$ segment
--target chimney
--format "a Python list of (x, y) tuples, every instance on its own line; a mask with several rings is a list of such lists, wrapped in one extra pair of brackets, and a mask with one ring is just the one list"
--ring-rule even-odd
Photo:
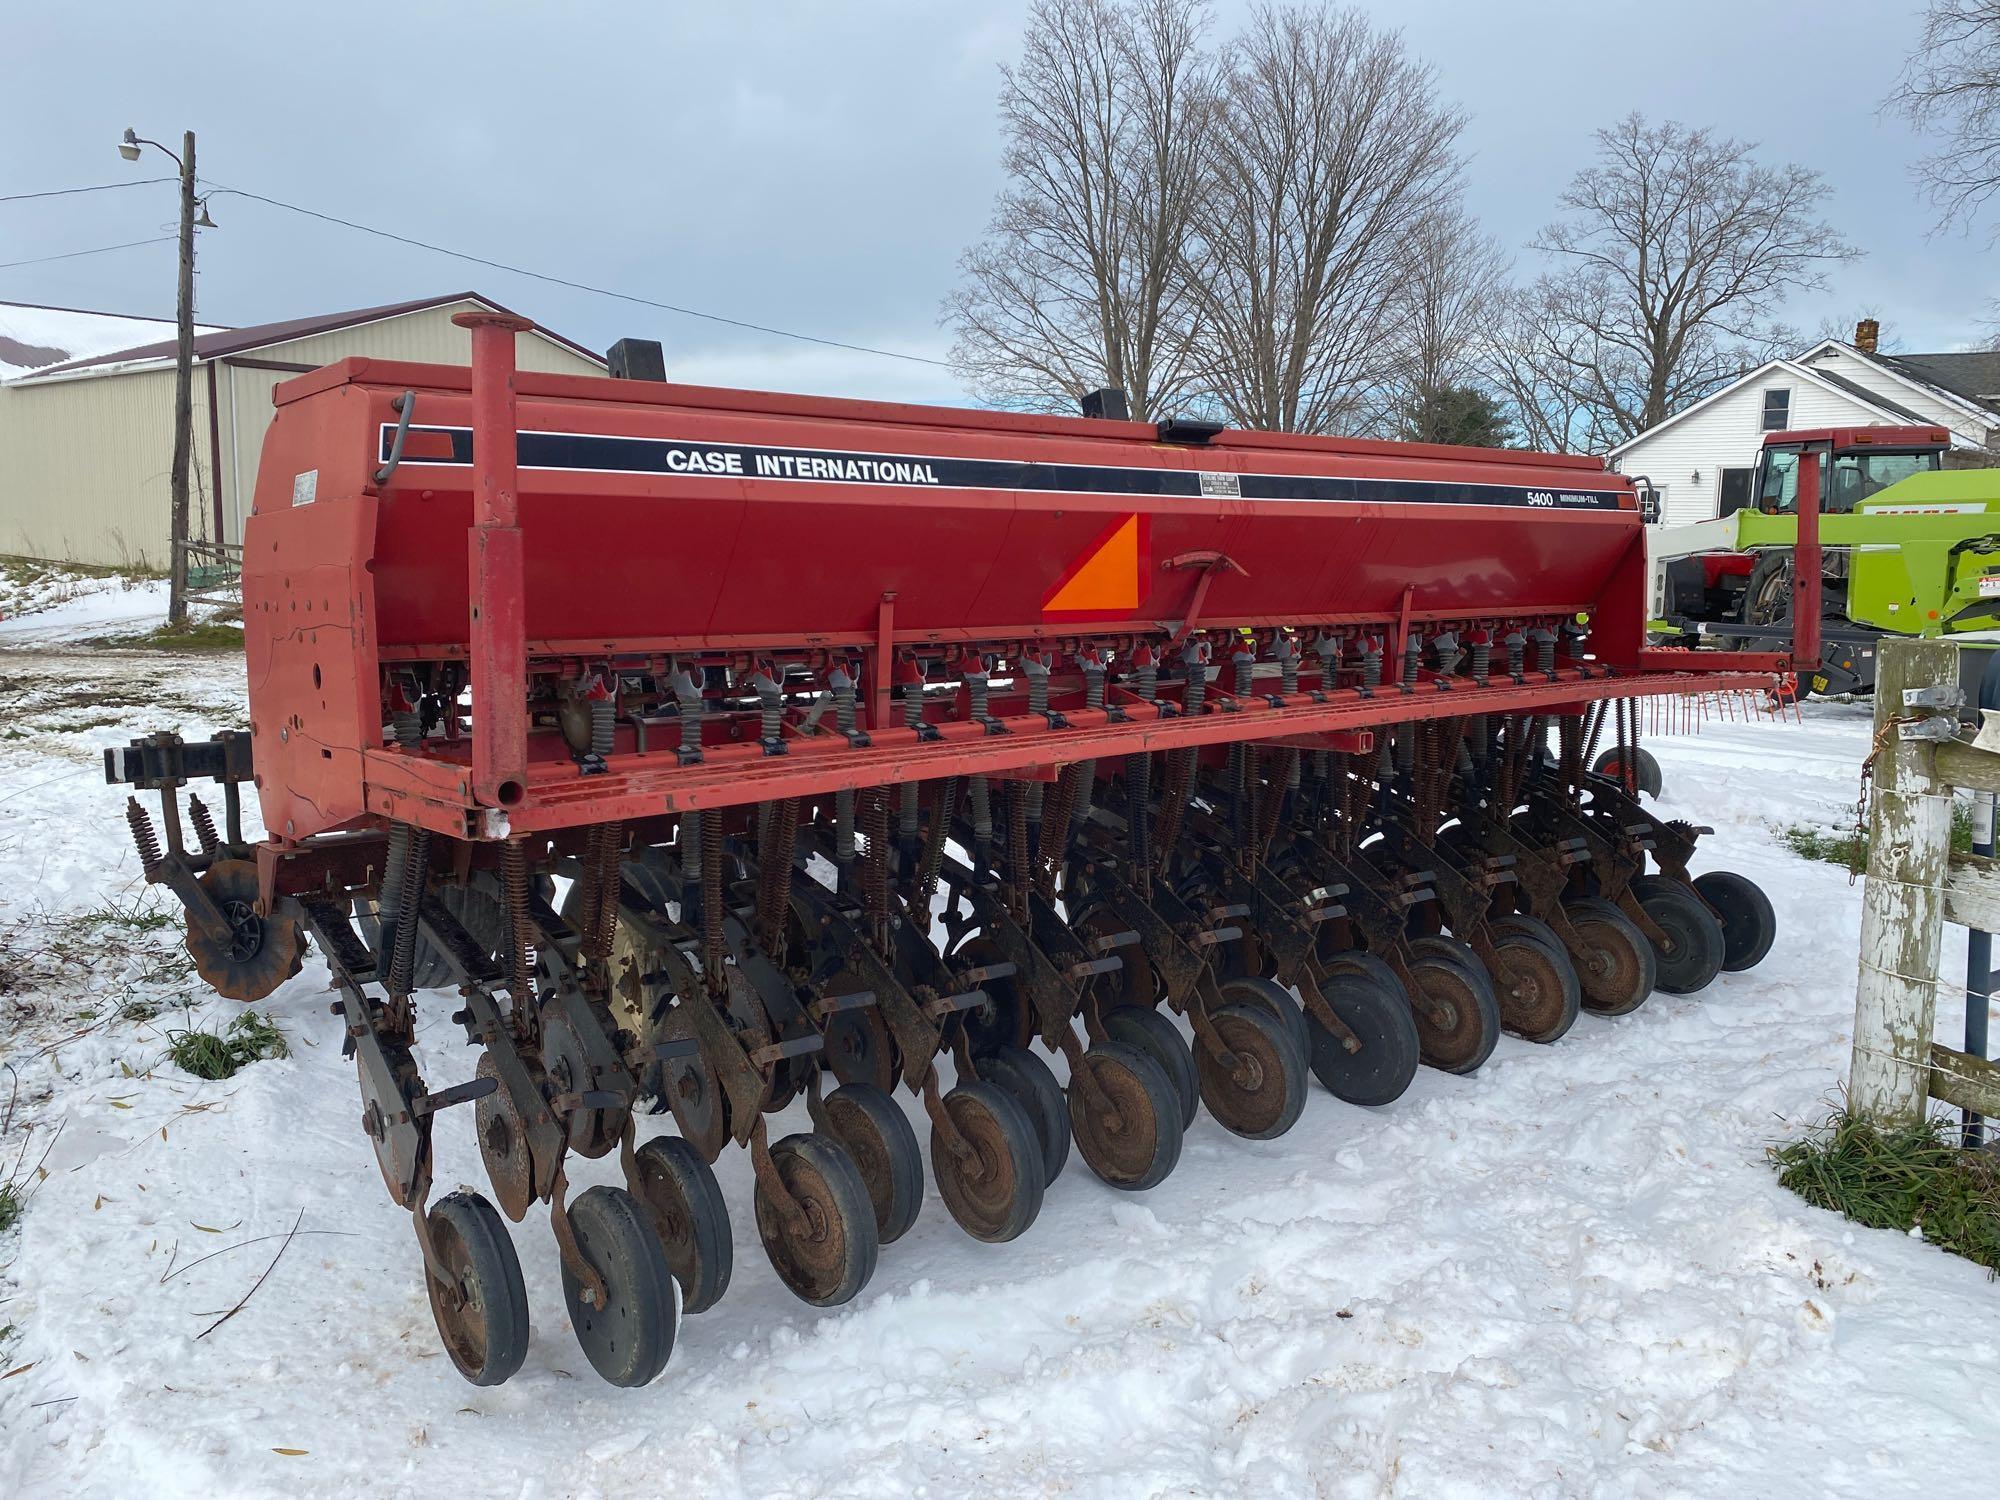
[(1872, 354), (1877, 352), (1879, 324), (1875, 318), (1864, 318), (1857, 322), (1853, 341), (1855, 348), (1861, 352)]

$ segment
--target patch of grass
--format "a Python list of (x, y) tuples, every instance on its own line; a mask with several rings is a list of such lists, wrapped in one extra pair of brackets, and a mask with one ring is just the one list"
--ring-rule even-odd
[(1905, 1130), (1885, 1131), (1842, 1110), (1834, 1112), (1800, 1139), (1769, 1150), (1781, 1184), (1816, 1206), (1831, 1209), (1866, 1226), (1904, 1231), (1919, 1227), (1926, 1241), (1976, 1262), (2000, 1276), (2000, 1171), (1989, 1157), (1962, 1149), (1950, 1136), (1955, 1127), (1941, 1118)]
[(155, 650), (169, 652), (217, 652), (240, 651), (244, 649), (244, 631), (240, 625), (216, 621), (190, 622), (178, 627), (164, 625), (148, 633), (107, 636), (94, 639), (88, 643), (94, 646), (122, 649)]
[[(1779, 841), (1802, 858), (1832, 864), (1859, 874), (1867, 866), (1868, 840), (1866, 829), (1849, 826), (1839, 829), (1801, 823), (1781, 827), (1776, 830)], [(1951, 848), (1955, 853), (1969, 853), (1972, 845), (1972, 813), (1966, 801), (1958, 800), (1952, 805)]]
[(177, 1030), (168, 1032), (168, 1055), (177, 1066), (197, 1077), (213, 1081), (229, 1078), (254, 1061), (289, 1057), (289, 1047), (282, 1032), (263, 1015), (246, 1011), (223, 1030)]
[(25, 1207), (25, 1196), (12, 1181), (0, 1181), (0, 1233), (6, 1232), (19, 1222)]

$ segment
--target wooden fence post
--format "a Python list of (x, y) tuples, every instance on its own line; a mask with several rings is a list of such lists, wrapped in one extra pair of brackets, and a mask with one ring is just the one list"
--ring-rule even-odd
[(1918, 1124), (1926, 1117), (1951, 823), (1952, 790), (1932, 774), (1932, 743), (1903, 736), (1894, 721), (1905, 715), (1904, 691), (1957, 685), (1957, 646), (1941, 640), (1884, 638), (1879, 645), (1874, 715), (1875, 737), (1859, 974), (1848, 1100), (1850, 1110), (1888, 1128)]

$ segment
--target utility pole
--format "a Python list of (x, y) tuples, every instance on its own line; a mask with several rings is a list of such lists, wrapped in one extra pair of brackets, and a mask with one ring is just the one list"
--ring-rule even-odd
[(178, 162), (180, 186), (180, 207), (176, 309), (177, 345), (173, 459), (171, 468), (170, 579), (168, 625), (179, 627), (187, 618), (188, 552), (190, 517), (190, 473), (193, 439), (192, 393), (194, 348), (194, 243), (197, 211), (195, 134), (184, 132), (183, 151), (177, 155), (156, 142), (139, 137), (128, 126), (119, 150), (128, 162), (139, 158), (142, 145), (151, 145)]

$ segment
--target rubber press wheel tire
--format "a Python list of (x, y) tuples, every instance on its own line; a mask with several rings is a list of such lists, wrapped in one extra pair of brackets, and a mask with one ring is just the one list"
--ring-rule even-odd
[(1566, 954), (1525, 931), (1495, 926), (1490, 932), (1496, 960), (1491, 974), (1505, 1029), (1541, 1045), (1555, 1042), (1571, 1029), (1581, 1010), (1581, 985)]
[(1203, 1047), (1197, 1060), (1203, 1102), (1219, 1123), (1236, 1135), (1249, 1139), (1274, 1139), (1286, 1133), (1304, 1112), (1307, 1059), (1281, 1020), (1262, 1007), (1238, 1004), (1219, 1007), (1209, 1020), (1237, 1062), (1233, 1070)]
[(662, 1372), (671, 1353), (678, 1321), (675, 1284), (663, 1249), (638, 1201), (622, 1189), (601, 1185), (586, 1189), (568, 1205), (567, 1213), (578, 1248), (603, 1280), (609, 1297), (604, 1308), (594, 1308), (585, 1300), (583, 1285), (565, 1260), (562, 1275), (564, 1294), (578, 1343), (595, 1371), (611, 1385), (628, 1388), (646, 1385)]
[(1303, 1010), (1294, 994), (1276, 979), (1260, 976), (1244, 976), (1223, 981), (1219, 989), (1225, 1005), (1245, 1005), (1264, 1011), (1280, 1023), (1289, 1035), (1302, 1058), (1309, 1056), (1311, 1041)]
[(1694, 993), (1706, 988), (1721, 970), (1725, 954), (1725, 938), (1720, 922), (1690, 887), (1666, 876), (1641, 876), (1631, 881), (1631, 891), (1645, 911), (1667, 936), (1671, 946), (1658, 952), (1658, 987), (1674, 994)]
[(1132, 1046), (1152, 1057), (1172, 1083), (1179, 1104), (1181, 1128), (1191, 1127), (1197, 1111), (1199, 1084), (1196, 1063), (1187, 1041), (1170, 1018), (1156, 1009), (1119, 1005), (1104, 1015), (1104, 1026), (1108, 1039)]
[(934, 1124), (930, 1155), (940, 1195), (953, 1218), (970, 1236), (987, 1243), (1011, 1242), (1030, 1227), (1039, 1213), (1045, 1190), (1042, 1147), (1026, 1109), (999, 1083), (970, 1079), (956, 1086), (941, 1103), (971, 1152), (971, 1160), (960, 1160)]
[[(1657, 759), (1642, 747), (1633, 747), (1638, 792), (1657, 798), (1662, 794), (1663, 776)], [(1590, 771), (1620, 781), (1621, 749), (1614, 744), (1602, 751), (1591, 764)]]
[[(1180, 1105), (1175, 1089), (1162, 1066), (1144, 1051), (1123, 1043), (1108, 1040), (1089, 1049), (1078, 1068), (1086, 1077), (1073, 1076), (1067, 1091), (1071, 1127), (1079, 1153), (1101, 1180), (1123, 1191), (1144, 1191), (1160, 1184), (1178, 1163), (1183, 1139)], [(1104, 1116), (1098, 1091), (1108, 1095), (1116, 1120)]]
[(681, 1290), (683, 1313), (701, 1313), (717, 1303), (728, 1287), (733, 1267), (733, 1238), (722, 1196), (712, 1169), (691, 1144), (676, 1136), (661, 1136), (648, 1141), (635, 1152), (638, 1197), (660, 1241), (670, 1270)]
[(1022, 1047), (1003, 1047), (976, 1062), (980, 1077), (999, 1086), (1014, 1098), (1028, 1114), (1041, 1150), (1045, 1189), (1053, 1185), (1065, 1169), (1070, 1154), (1072, 1137), (1067, 1101), (1052, 1071), (1038, 1055)]
[(1306, 1017), (1311, 1038), (1309, 1057), (1312, 1072), (1329, 1092), (1345, 1102), (1368, 1106), (1386, 1105), (1401, 1097), (1414, 1078), (1421, 1061), (1419, 1039), (1412, 1011), (1400, 982), (1384, 964), (1381, 977), (1358, 967), (1330, 972), (1320, 986), (1322, 998), (1359, 1042), (1359, 1051), (1349, 1052), (1344, 1038), (1325, 1028), (1308, 1012)]
[(874, 1210), (879, 1243), (890, 1245), (907, 1233), (917, 1219), (924, 1195), (923, 1161), (915, 1132), (906, 1114), (891, 1096), (871, 1084), (855, 1083), (837, 1088), (823, 1100), (829, 1129), (852, 1160), (866, 1186)]
[(1495, 1049), (1501, 1028), (1498, 999), (1483, 969), (1470, 970), (1454, 958), (1432, 950), (1420, 954), (1408, 965), (1418, 993), (1410, 996), (1423, 1060), (1428, 1065), (1453, 1074), (1469, 1074), (1481, 1066)]
[(1630, 918), (1614, 904), (1596, 897), (1574, 897), (1565, 903), (1564, 912), (1582, 947), (1572, 955), (1583, 991), (1583, 1007), (1596, 1015), (1621, 1016), (1637, 1010), (1649, 997), (1657, 983), (1657, 958), (1654, 949)]
[(1724, 940), (1724, 953), (1721, 968), (1727, 972), (1740, 972), (1754, 967), (1768, 955), (1776, 936), (1777, 926), (1774, 910), (1766, 893), (1753, 880), (1733, 871), (1710, 871), (1694, 878), (1693, 887), (1718, 917)]
[(794, 1243), (784, 1218), (759, 1181), (753, 1196), (758, 1233), (775, 1272), (793, 1294), (813, 1306), (840, 1306), (860, 1293), (876, 1269), (880, 1245), (873, 1204), (858, 1168), (836, 1140), (817, 1132), (802, 1132), (785, 1138), (769, 1148), (774, 1169), (807, 1217), (807, 1239)]
[(474, 1192), (453, 1192), (431, 1206), (426, 1219), (437, 1257), (457, 1283), (452, 1295), (428, 1274), (426, 1278), (434, 1319), (448, 1355), (463, 1377), (476, 1386), (496, 1386), (514, 1375), (525, 1359), (530, 1331), (528, 1304), (519, 1260), (500, 1216), (488, 1201)]

